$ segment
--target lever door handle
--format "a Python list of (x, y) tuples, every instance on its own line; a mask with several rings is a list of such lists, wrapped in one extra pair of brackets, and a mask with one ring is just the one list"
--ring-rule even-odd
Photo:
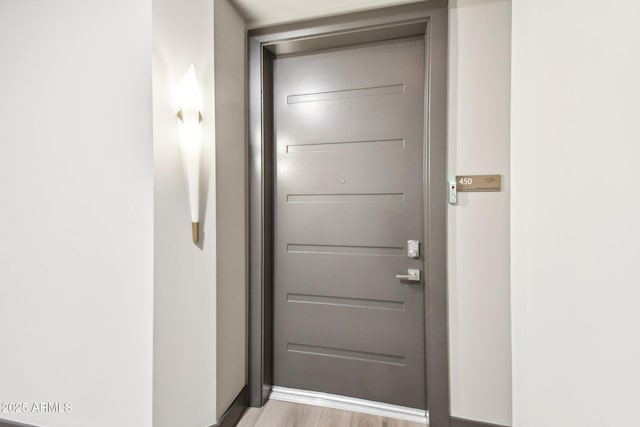
[(408, 274), (406, 275), (399, 274), (395, 276), (397, 278), (396, 279), (415, 282), (420, 282), (421, 278), (421, 271), (418, 269), (408, 269)]

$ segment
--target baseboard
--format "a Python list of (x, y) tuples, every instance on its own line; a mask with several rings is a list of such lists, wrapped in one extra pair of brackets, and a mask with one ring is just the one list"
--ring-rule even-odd
[(247, 386), (245, 386), (222, 416), (218, 423), (210, 427), (234, 427), (238, 423), (247, 407), (248, 401), (248, 395)]
[(0, 427), (37, 427), (35, 426), (8, 420), (0, 419)]
[(464, 419), (453, 417), (451, 417), (450, 427), (507, 427), (505, 426), (483, 422)]
[(428, 424), (428, 413), (424, 410), (411, 408), (349, 397), (319, 392), (295, 389), (277, 386), (273, 386), (270, 399), (324, 407), (381, 416), (419, 423)]

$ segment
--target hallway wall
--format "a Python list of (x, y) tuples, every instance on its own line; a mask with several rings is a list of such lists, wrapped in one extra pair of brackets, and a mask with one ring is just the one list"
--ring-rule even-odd
[(247, 155), (246, 126), (246, 32), (244, 20), (227, 0), (216, 0), (214, 6), (215, 119), (216, 170), (217, 234), (217, 313), (217, 419), (221, 417), (247, 383), (247, 234), (246, 197), (248, 191), (246, 176)]
[[(154, 374), (153, 403), (154, 427), (197, 426), (209, 426), (216, 422), (217, 301), (216, 292), (216, 205), (215, 178), (214, 111), (213, 2), (204, 0), (153, 0), (153, 103), (154, 149), (155, 244), (154, 347)], [(200, 187), (200, 216), (201, 242), (197, 245), (192, 242), (189, 196), (177, 131), (177, 87), (183, 75), (193, 62), (203, 94), (203, 144)]]
[(593, 0), (521, 0), (514, 2), (513, 19), (512, 165), (513, 169), (512, 230), (514, 417), (515, 427), (593, 427), (638, 425), (640, 369), (640, 272), (638, 268), (640, 233), (640, 204), (636, 186), (640, 156), (640, 128), (638, 124), (640, 89), (639, 25), (640, 3), (633, 0), (615, 0), (604, 3)]
[[(107, 2), (88, 2), (84, 0), (62, 0), (54, 1), (0, 1), (0, 402), (27, 402), (27, 413), (3, 412), (0, 417), (48, 427), (152, 427), (153, 189), (151, 95), (151, 0), (115, 0)], [(71, 412), (33, 411), (33, 403), (70, 404)]]
[[(155, 211), (156, 215), (154, 345), (154, 427), (172, 427), (185, 425), (204, 426), (216, 424), (246, 383), (246, 344), (245, 209), (245, 41), (244, 22), (226, 0), (153, 0), (153, 60)], [(190, 63), (194, 63), (204, 97), (203, 121), (204, 137), (200, 191), (201, 242), (197, 245), (192, 242), (188, 194), (177, 133), (175, 89)]]
[(449, 100), (448, 163), (449, 179), (454, 180), (456, 174), (501, 174), (503, 181), (503, 191), (494, 193), (459, 193), (459, 204), (448, 208), (448, 231), (451, 412), (453, 416), (511, 426), (510, 255), (509, 229), (510, 225), (510, 70), (511, 0), (450, 0), (449, 57)]

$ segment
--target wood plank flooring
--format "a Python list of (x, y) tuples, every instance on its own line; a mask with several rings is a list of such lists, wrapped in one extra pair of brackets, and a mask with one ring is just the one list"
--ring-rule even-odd
[(262, 408), (248, 408), (245, 412), (237, 427), (425, 427), (425, 425), (417, 423), (383, 417), (315, 406), (273, 400), (269, 400)]

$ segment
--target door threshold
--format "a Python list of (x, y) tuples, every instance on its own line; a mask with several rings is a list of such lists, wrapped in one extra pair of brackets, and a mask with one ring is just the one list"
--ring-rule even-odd
[(269, 398), (275, 400), (325, 407), (329, 408), (380, 416), (424, 424), (428, 424), (429, 419), (428, 415), (428, 411), (391, 404), (320, 392), (296, 389), (278, 386), (273, 386)]

